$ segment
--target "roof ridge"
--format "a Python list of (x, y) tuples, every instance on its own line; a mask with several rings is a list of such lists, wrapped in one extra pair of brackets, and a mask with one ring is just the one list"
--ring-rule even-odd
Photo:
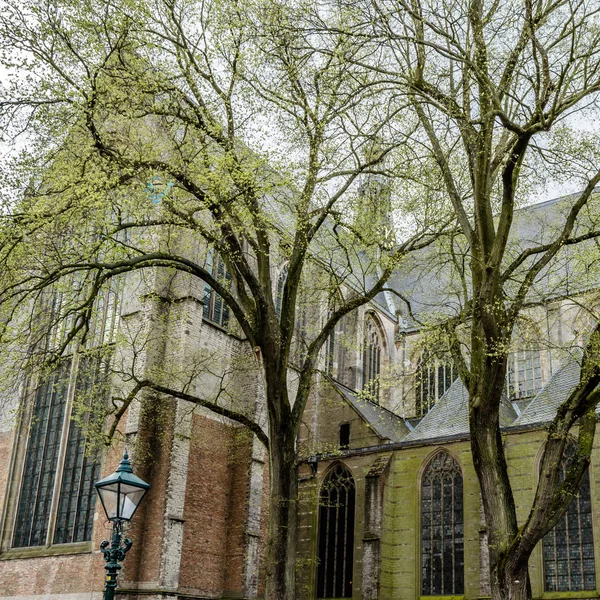
[[(542, 207), (553, 204), (570, 199), (574, 199), (578, 197), (582, 194), (584, 190), (569, 193), (557, 197), (526, 205), (515, 209), (515, 212), (520, 211), (526, 210), (534, 208)], [(595, 193), (600, 192), (600, 186), (596, 186), (592, 192), (592, 194)]]

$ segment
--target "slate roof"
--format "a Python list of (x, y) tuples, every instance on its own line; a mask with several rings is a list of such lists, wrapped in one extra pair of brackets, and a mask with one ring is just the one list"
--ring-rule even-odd
[(544, 387), (531, 402), (514, 424), (524, 426), (549, 423), (554, 417), (559, 406), (567, 397), (579, 381), (581, 352), (577, 348), (573, 355), (568, 357), (563, 366), (557, 371), (553, 375)]
[[(461, 380), (457, 379), (440, 399), (423, 418), (410, 434), (406, 436), (405, 441), (413, 441), (433, 439), (441, 437), (460, 435), (467, 435), (469, 431), (468, 418), (468, 394)], [(517, 415), (507, 399), (503, 399), (500, 412), (500, 420), (501, 426), (507, 426), (513, 423)]]
[(334, 387), (338, 392), (356, 411), (380, 438), (394, 442), (404, 439), (409, 431), (402, 418), (385, 408), (375, 403), (365, 399), (360, 398), (348, 388), (338, 383), (333, 383)]
[[(410, 300), (413, 313), (435, 321), (436, 315), (443, 316), (454, 314), (462, 310), (465, 299), (464, 292), (456, 267), (451, 263), (447, 251), (441, 250), (435, 244), (411, 254), (404, 259), (389, 280), (389, 286), (397, 290)], [(600, 281), (600, 264), (597, 247), (592, 240), (574, 247), (564, 246), (555, 259), (539, 275), (528, 296), (531, 301), (584, 290)], [(564, 225), (566, 216), (579, 194), (575, 194), (524, 207), (515, 211), (506, 258), (506, 265), (525, 249), (553, 240)], [(580, 216), (574, 235), (593, 227), (597, 228), (600, 222), (600, 203), (596, 197)], [(408, 317), (403, 327), (410, 328), (417, 325)], [(396, 300), (398, 307), (406, 314), (404, 302)]]
[[(467, 436), (469, 432), (468, 417), (468, 394), (461, 380), (457, 379), (442, 397), (410, 432), (411, 427), (400, 417), (375, 403), (360, 398), (351, 390), (340, 384), (333, 383), (335, 388), (350, 404), (379, 437), (390, 442), (424, 442), (441, 438), (456, 436)], [(544, 426), (553, 419), (559, 406), (579, 382), (580, 372), (581, 349), (574, 348), (563, 364), (551, 377), (547, 383), (519, 415), (507, 397), (503, 398), (500, 410), (500, 423), (502, 428), (515, 427)], [(600, 406), (596, 411), (600, 419)]]
[[(519, 417), (510, 402), (504, 398), (501, 406), (500, 421), (502, 427), (543, 426), (553, 419), (559, 406), (579, 382), (581, 351), (575, 348), (573, 353), (568, 356), (565, 362), (552, 376), (544, 387), (528, 404)], [(433, 439), (442, 437), (468, 434), (468, 394), (461, 381), (457, 379), (446, 393), (424, 417), (411, 433), (404, 438), (406, 442)], [(600, 406), (596, 412), (600, 417)]]

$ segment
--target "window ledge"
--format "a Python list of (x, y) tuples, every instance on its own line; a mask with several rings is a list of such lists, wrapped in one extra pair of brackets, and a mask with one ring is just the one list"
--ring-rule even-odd
[(447, 595), (429, 596), (425, 596), (421, 595), (420, 597), (419, 595), (420, 600), (436, 600), (442, 598), (445, 600), (465, 600), (465, 596), (463, 595)]
[(39, 547), (17, 548), (8, 550), (0, 554), (0, 560), (8, 560), (45, 557), (49, 556), (81, 554), (92, 552), (92, 546), (91, 542), (80, 542), (82, 543), (62, 544), (55, 545), (48, 547)]
[(231, 337), (235, 338), (236, 340), (243, 341), (247, 341), (247, 338), (235, 332), (228, 327), (226, 328), (205, 317), (202, 317), (203, 324), (207, 324), (215, 329), (224, 333)]
[(543, 599), (553, 599), (584, 598), (597, 598), (599, 594), (597, 590), (581, 590), (579, 591), (573, 591), (551, 592), (544, 592), (540, 597)]

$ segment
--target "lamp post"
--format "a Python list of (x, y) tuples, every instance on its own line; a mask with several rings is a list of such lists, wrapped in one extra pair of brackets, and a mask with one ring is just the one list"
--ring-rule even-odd
[(150, 485), (134, 474), (129, 460), (127, 451), (125, 451), (123, 458), (114, 473), (102, 479), (94, 484), (101, 501), (108, 520), (112, 523), (112, 536), (111, 541), (105, 540), (101, 543), (100, 548), (106, 562), (106, 577), (104, 595), (104, 600), (113, 600), (117, 583), (118, 572), (121, 568), (119, 562), (123, 561), (132, 544), (131, 539), (125, 538), (122, 542), (122, 529), (123, 523), (130, 521)]

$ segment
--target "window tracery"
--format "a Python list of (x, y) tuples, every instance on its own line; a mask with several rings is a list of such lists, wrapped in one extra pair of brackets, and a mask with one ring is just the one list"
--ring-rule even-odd
[(367, 315), (365, 322), (365, 332), (363, 345), (362, 368), (363, 381), (362, 382), (362, 389), (371, 395), (373, 399), (379, 400), (382, 345), (377, 325), (372, 315)]
[[(578, 494), (574, 497), (566, 512), (552, 530), (543, 538), (542, 546), (544, 573), (544, 588), (546, 592), (554, 592), (592, 590), (596, 590), (595, 566), (589, 470), (587, 470), (581, 481)], [(561, 464), (560, 482), (564, 481), (575, 450), (573, 442), (565, 450), (565, 455)]]
[(455, 459), (445, 451), (436, 453), (423, 472), (421, 488), (421, 594), (425, 596), (452, 595), (460, 595), (464, 593), (464, 536), (463, 513), (463, 479), (460, 467)]
[(457, 378), (458, 374), (450, 359), (442, 360), (425, 351), (419, 362), (417, 369), (415, 390), (416, 410), (416, 416), (424, 416), (446, 392)]
[(355, 483), (349, 470), (343, 464), (336, 464), (322, 483), (319, 501), (318, 564), (317, 571), (317, 598), (352, 598), (355, 510)]
[(107, 362), (96, 356), (80, 358), (73, 368), (73, 359), (69, 357), (62, 361), (54, 373), (44, 379), (37, 389), (29, 434), (29, 438), (16, 513), (12, 547), (25, 547), (91, 541), (95, 503), (96, 499), (93, 484), (100, 476), (100, 463), (86, 453), (85, 424), (69, 419), (72, 409), (69, 396), (85, 399), (93, 387), (97, 390), (106, 384)]
[(540, 352), (539, 349), (521, 350), (508, 354), (507, 371), (507, 386), (508, 394), (511, 400), (530, 398), (536, 395), (542, 389), (542, 373)]
[[(108, 391), (109, 379), (108, 368), (118, 322), (120, 286), (118, 280), (112, 280), (103, 293), (99, 294), (94, 303), (84, 347), (78, 347), (86, 352), (77, 353), (75, 341), (67, 345), (64, 355), (51, 372), (41, 375), (34, 391), (26, 448), (22, 454), (23, 465), (14, 511), (14, 525), (8, 542), (11, 547), (27, 547), (91, 541), (96, 498), (93, 485), (100, 475), (100, 462), (86, 452), (86, 428), (90, 415), (89, 402), (103, 402)], [(62, 346), (73, 324), (73, 314), (69, 312), (69, 299), (66, 293), (57, 293), (52, 296), (50, 327), (45, 334), (47, 351), (54, 351)], [(74, 290), (80, 293), (81, 286)]]

